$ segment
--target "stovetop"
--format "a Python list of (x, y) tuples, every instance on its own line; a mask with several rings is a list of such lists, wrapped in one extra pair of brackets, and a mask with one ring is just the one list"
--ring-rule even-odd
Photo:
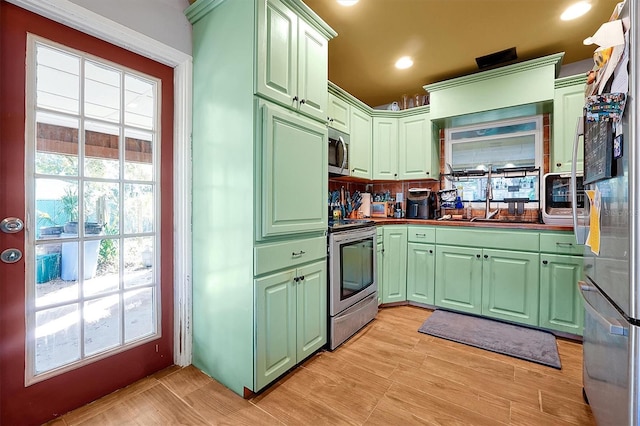
[(348, 230), (362, 228), (375, 226), (375, 222), (373, 220), (363, 219), (347, 219), (335, 220), (331, 219), (328, 224), (329, 232), (336, 232), (344, 230)]

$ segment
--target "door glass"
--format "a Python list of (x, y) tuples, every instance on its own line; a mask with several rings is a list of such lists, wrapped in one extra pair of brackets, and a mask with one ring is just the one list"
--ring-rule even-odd
[(35, 260), (35, 269), (27, 274), (28, 382), (35, 382), (157, 337), (159, 333), (159, 272), (155, 259), (159, 258), (158, 171), (159, 147), (158, 80), (45, 41), (35, 41), (30, 47), (29, 57), (36, 69), (27, 93), (36, 101), (27, 118), (34, 130), (29, 142), (27, 159), (32, 158), (33, 164), (27, 164), (30, 188), (27, 210), (33, 212), (30, 227), (36, 231), (27, 235), (27, 251)]
[(340, 246), (341, 268), (341, 301), (359, 292), (372, 284), (374, 279), (373, 270), (373, 239), (369, 238), (359, 241), (346, 243)]

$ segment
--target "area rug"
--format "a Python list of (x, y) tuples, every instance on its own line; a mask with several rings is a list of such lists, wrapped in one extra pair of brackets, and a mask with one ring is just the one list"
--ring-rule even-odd
[(534, 362), (559, 369), (561, 369), (561, 365), (555, 336), (551, 333), (483, 318), (436, 309), (417, 331), (427, 334), (491, 351)]

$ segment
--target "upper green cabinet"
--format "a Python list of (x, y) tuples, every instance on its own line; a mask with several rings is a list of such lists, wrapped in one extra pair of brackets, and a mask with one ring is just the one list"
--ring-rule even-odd
[(373, 117), (373, 179), (378, 180), (396, 180), (398, 177), (398, 118), (394, 117)]
[(259, 150), (261, 191), (257, 193), (261, 210), (260, 221), (260, 237), (265, 237), (325, 230), (327, 221), (326, 198), (322, 195), (327, 193), (327, 130), (325, 126), (282, 108), (259, 100), (261, 127)]
[(368, 113), (352, 106), (350, 118), (349, 164), (351, 171), (351, 176), (368, 179), (372, 179), (372, 118)]
[(329, 93), (328, 102), (328, 110), (327, 117), (328, 125), (347, 134), (350, 132), (350, 105), (345, 101), (337, 97), (331, 93)]
[[(578, 75), (555, 80), (555, 93), (553, 105), (553, 120), (552, 125), (553, 129), (551, 168), (555, 172), (568, 172), (572, 170), (573, 156), (573, 145), (576, 133), (577, 121), (582, 118), (585, 99), (584, 95), (586, 78), (585, 75)], [(577, 144), (579, 148), (577, 159), (577, 171), (583, 171), (583, 161), (584, 155), (582, 147), (582, 143)]]
[(258, 27), (257, 74), (256, 89), (257, 93), (283, 105), (297, 110), (322, 121), (326, 120), (327, 104), (328, 54), (328, 39), (305, 21), (283, 1), (279, 0), (258, 1)]
[(428, 113), (422, 113), (420, 114), (399, 118), (399, 140), (398, 159), (399, 179), (404, 180), (432, 178), (438, 178), (439, 174), (438, 144), (432, 138), (432, 124)]

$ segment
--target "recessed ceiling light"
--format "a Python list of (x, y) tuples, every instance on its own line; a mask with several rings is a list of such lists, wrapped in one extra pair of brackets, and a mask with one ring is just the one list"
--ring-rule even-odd
[(561, 15), (560, 19), (566, 21), (575, 19), (583, 15), (589, 11), (592, 7), (589, 1), (581, 1), (568, 7)]
[(338, 3), (343, 6), (352, 6), (356, 4), (360, 0), (337, 0)]
[(395, 67), (399, 69), (406, 69), (412, 66), (413, 62), (411, 58), (407, 56), (404, 56), (397, 60), (395, 64)]

